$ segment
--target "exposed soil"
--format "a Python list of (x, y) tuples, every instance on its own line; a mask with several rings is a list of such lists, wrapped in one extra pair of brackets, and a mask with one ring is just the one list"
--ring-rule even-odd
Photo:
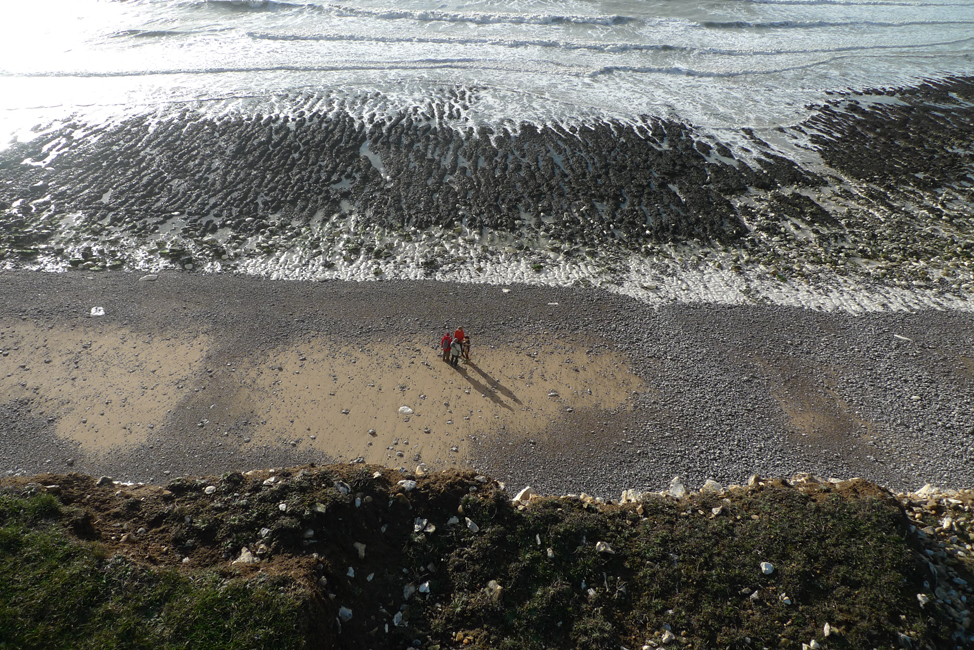
[[(876, 485), (859, 480), (831, 483), (812, 477), (752, 481), (748, 487), (713, 488), (681, 498), (652, 494), (634, 495), (624, 504), (591, 499), (537, 497), (513, 504), (500, 485), (486, 476), (453, 470), (419, 477), (374, 465), (312, 466), (228, 474), (218, 478), (176, 479), (164, 486), (119, 483), (78, 474), (7, 478), (0, 482), (0, 497), (52, 494), (63, 505), (58, 523), (74, 541), (95, 546), (104, 563), (162, 575), (171, 570), (197, 581), (208, 575), (253, 585), (277, 576), (302, 605), (303, 648), (613, 648), (645, 645), (702, 648), (792, 647), (815, 639), (826, 648), (892, 647), (908, 640), (916, 648), (969, 647), (966, 636), (951, 637), (966, 615), (951, 605), (969, 596), (970, 560), (958, 551), (957, 534), (969, 543), (971, 493), (897, 498)], [(942, 531), (917, 532), (924, 518), (952, 517), (958, 524)], [(39, 580), (25, 565), (24, 580)], [(0, 552), (10, 554), (11, 532)], [(238, 647), (266, 647), (256, 641)]]

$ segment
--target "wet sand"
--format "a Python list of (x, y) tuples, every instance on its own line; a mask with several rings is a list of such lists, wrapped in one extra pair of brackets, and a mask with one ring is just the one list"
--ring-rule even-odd
[(15, 321), (0, 322), (4, 351), (0, 392), (1, 401), (30, 400), (35, 415), (52, 422), (58, 437), (75, 443), (86, 457), (129, 451), (160, 437), (175, 437), (191, 432), (196, 438), (240, 446), (302, 446), (339, 461), (360, 458), (367, 463), (438, 469), (469, 462), (469, 440), (499, 429), (525, 437), (538, 436), (553, 423), (570, 421), (576, 411), (609, 409), (624, 405), (632, 391), (642, 386), (620, 354), (587, 352), (585, 343), (568, 339), (536, 346), (490, 345), (474, 347), (472, 357), (455, 368), (443, 362), (428, 341), (379, 339), (360, 345), (342, 345), (320, 336), (269, 349), (221, 346), (222, 336), (142, 334), (110, 321), (93, 318), (72, 327), (44, 327)]
[[(454, 315), (440, 326), (418, 326), (390, 303), (389, 316), (408, 319), (377, 330), (368, 295), (389, 291), (387, 286), (349, 284), (346, 304), (313, 305), (292, 294), (278, 302), (277, 293), (335, 294), (336, 284), (271, 282), (242, 278), (173, 274), (157, 280), (140, 280), (140, 275), (33, 274), (6, 274), (42, 291), (35, 296), (5, 286), (24, 301), (0, 317), (0, 404), (23, 406), (20, 424), (36, 422), (27, 439), (39, 442), (36, 454), (7, 439), (5, 455), (34, 460), (20, 465), (64, 465), (143, 480), (199, 471), (222, 471), (277, 462), (365, 462), (412, 470), (476, 465), (470, 442), (500, 434), (534, 442), (554, 425), (571, 428), (595, 412), (633, 408), (632, 394), (644, 388), (625, 357), (600, 337), (562, 332), (549, 335), (543, 330), (516, 338), (504, 327), (478, 332), (476, 320)], [(464, 324), (474, 341), (471, 358), (454, 368), (440, 359), (439, 338), (447, 326)], [(22, 312), (41, 305), (57, 290), (70, 302), (33, 319)], [(457, 287), (428, 283), (434, 309), (453, 301)], [(76, 304), (70, 299), (94, 288), (96, 294)], [(188, 317), (185, 313), (203, 305), (215, 309)], [(482, 301), (476, 319), (493, 310)], [(305, 320), (323, 319), (317, 328), (307, 329)], [(91, 307), (103, 307), (105, 316), (91, 316)], [(507, 299), (499, 287), (488, 291)], [(337, 324), (333, 334), (320, 332)]]

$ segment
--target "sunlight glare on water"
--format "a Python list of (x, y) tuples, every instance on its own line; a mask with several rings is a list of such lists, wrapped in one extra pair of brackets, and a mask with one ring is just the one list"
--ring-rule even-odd
[(699, 0), (688, 2), (653, 0), (484, 0), (477, 2), (418, 0), (362, 0), (358, 2), (259, 2), (176, 0), (41, 0), (11, 3), (5, 8), (5, 35), (0, 41), (0, 144), (13, 132), (43, 120), (184, 107), (225, 110), (227, 100), (283, 108), (277, 97), (287, 94), (381, 93), (391, 110), (400, 110), (461, 86), (474, 90), (469, 116), (481, 122), (551, 121), (649, 115), (676, 118), (710, 128), (768, 127), (800, 121), (806, 104), (823, 101), (825, 91), (911, 85), (921, 80), (974, 73), (974, 4), (957, 0)]

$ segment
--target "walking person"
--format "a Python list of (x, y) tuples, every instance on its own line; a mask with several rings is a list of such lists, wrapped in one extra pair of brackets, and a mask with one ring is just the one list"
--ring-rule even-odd
[(442, 361), (449, 363), (450, 361), (450, 354), (451, 350), (452, 338), (450, 334), (446, 333), (442, 338), (440, 343), (442, 352)]
[(451, 355), (450, 362), (455, 369), (458, 365), (459, 359), (462, 353), (462, 344), (459, 338), (453, 338), (450, 349)]
[(462, 351), (463, 357), (466, 363), (470, 363), (470, 355), (471, 341), (471, 337), (467, 334), (464, 338), (462, 345)]

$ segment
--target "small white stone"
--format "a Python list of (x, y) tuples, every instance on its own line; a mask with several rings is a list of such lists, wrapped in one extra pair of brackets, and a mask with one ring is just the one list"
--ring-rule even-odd
[(280, 503), (278, 507), (281, 512), (286, 512), (287, 510), (287, 504), (285, 503)]
[(671, 496), (675, 498), (680, 499), (686, 496), (687, 492), (680, 477), (676, 476), (671, 481), (668, 493)]
[(238, 558), (231, 563), (234, 564), (242, 564), (246, 565), (253, 564), (259, 562), (259, 558), (255, 557), (248, 548), (244, 547), (241, 552)]
[(414, 413), (414, 410), (408, 406), (402, 405), (398, 410), (399, 414), (402, 415), (410, 415)]
[(411, 491), (416, 488), (417, 482), (413, 480), (407, 479), (405, 480), (400, 480), (397, 485), (401, 486), (406, 492)]
[(477, 524), (467, 517), (465, 518), (466, 524), (468, 528), (471, 532), (475, 533), (479, 532), (480, 528)]
[(765, 575), (769, 575), (774, 572), (774, 567), (772, 563), (768, 562), (761, 562), (760, 567), (762, 571)]
[(90, 317), (99, 317), (105, 315), (105, 309), (102, 307), (93, 307), (90, 311)]
[(210, 495), (214, 494), (217, 490), (216, 486), (211, 485), (207, 486), (204, 490), (205, 494)]
[(524, 488), (514, 497), (513, 502), (515, 503), (526, 502), (530, 500), (533, 496), (536, 496), (536, 492), (529, 486)]
[(343, 622), (347, 622), (352, 619), (353, 614), (352, 610), (348, 608), (343, 606), (339, 610), (338, 614), (341, 621)]
[(609, 544), (603, 541), (596, 542), (596, 548), (597, 552), (608, 554), (616, 554)]
[(356, 542), (352, 544), (356, 550), (360, 559), (364, 559), (366, 551), (366, 544), (360, 542)]
[(707, 479), (700, 492), (718, 493), (722, 491), (722, 485), (711, 479)]
[(500, 599), (503, 589), (499, 583), (495, 580), (489, 581), (485, 590), (492, 600), (496, 601)]

